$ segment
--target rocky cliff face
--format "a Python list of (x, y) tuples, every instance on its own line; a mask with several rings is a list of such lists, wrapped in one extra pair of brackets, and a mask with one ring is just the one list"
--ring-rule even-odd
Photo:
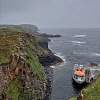
[(10, 60), (11, 60), (9, 64), (5, 65), (1, 65), (0, 68), (0, 92), (2, 100), (4, 99), (11, 100), (9, 99), (16, 100), (43, 100), (45, 96), (46, 86), (46, 81), (42, 80), (39, 79), (34, 73), (31, 68), (31, 66), (26, 63), (25, 62), (23, 58), (22, 58), (18, 55), (12, 55)]
[(7, 29), (1, 29), (0, 32), (0, 80), (0, 94), (2, 99), (9, 99), (7, 98), (14, 100), (42, 100), (45, 98), (46, 84), (47, 84), (46, 77), (43, 66), (40, 63), (38, 59), (38, 55), (41, 55), (44, 50), (41, 50), (44, 48), (39, 47), (38, 42), (35, 37), (29, 34), (25, 33), (21, 33), (17, 32)]
[[(50, 69), (49, 65), (52, 64), (62, 61), (61, 59), (53, 55), (53, 54), (48, 48), (48, 39), (41, 36), (35, 33), (36, 34), (31, 34), (23, 32), (21, 32), (7, 28), (1, 28), (0, 31), (0, 100), (48, 100), (48, 96), (50, 92), (50, 84), (51, 80), (50, 79), (52, 70)], [(48, 91), (49, 89), (49, 93)]]

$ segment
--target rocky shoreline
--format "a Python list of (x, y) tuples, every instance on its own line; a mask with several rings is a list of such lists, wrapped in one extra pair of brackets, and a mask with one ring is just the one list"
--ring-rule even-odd
[[(45, 72), (47, 76), (47, 83), (48, 81), (47, 86), (46, 95), (44, 100), (50, 100), (51, 93), (52, 89), (53, 75), (53, 70), (50, 66), (62, 63), (64, 61), (62, 59), (57, 56), (56, 57), (48, 47), (48, 42), (44, 43), (46, 44), (42, 44), (43, 47), (46, 47), (48, 49), (49, 53), (48, 55), (45, 55), (41, 57), (39, 57), (40, 63), (44, 66)], [(47, 38), (47, 37), (46, 36), (46, 38)], [(49, 37), (48, 36), (48, 38), (49, 38)], [(44, 45), (45, 45), (46, 46), (44, 46)]]

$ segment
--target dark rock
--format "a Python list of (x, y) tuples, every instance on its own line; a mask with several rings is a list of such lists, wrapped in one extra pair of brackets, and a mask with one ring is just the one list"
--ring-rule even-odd
[(50, 38), (57, 37), (61, 37), (61, 35), (55, 34), (57, 35), (48, 34), (44, 33), (40, 34), (44, 37)]
[(50, 55), (39, 57), (40, 63), (44, 66), (46, 66), (55, 65), (55, 64), (63, 62), (64, 61), (60, 58), (52, 54), (53, 55)]

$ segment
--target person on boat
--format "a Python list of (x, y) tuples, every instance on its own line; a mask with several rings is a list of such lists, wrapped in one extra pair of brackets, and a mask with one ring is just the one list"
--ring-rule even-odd
[(77, 68), (74, 73), (76, 75), (81, 77), (85, 76), (85, 72), (83, 68)]

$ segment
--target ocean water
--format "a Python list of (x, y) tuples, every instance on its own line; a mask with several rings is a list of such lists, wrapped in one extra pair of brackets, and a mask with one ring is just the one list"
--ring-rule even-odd
[(63, 36), (59, 38), (51, 38), (51, 42), (49, 42), (49, 47), (53, 52), (54, 54), (59, 56), (60, 57), (64, 60), (64, 63), (60, 65), (54, 66), (50, 66), (52, 67), (54, 71), (53, 76), (53, 80), (52, 89), (51, 100), (67, 100), (72, 96), (76, 96), (80, 93), (81, 87), (80, 88), (75, 86), (72, 82), (72, 77), (73, 65), (76, 64), (87, 64), (91, 62), (97, 63), (100, 64), (100, 29), (43, 29), (42, 32), (45, 32), (49, 34), (59, 34)]

